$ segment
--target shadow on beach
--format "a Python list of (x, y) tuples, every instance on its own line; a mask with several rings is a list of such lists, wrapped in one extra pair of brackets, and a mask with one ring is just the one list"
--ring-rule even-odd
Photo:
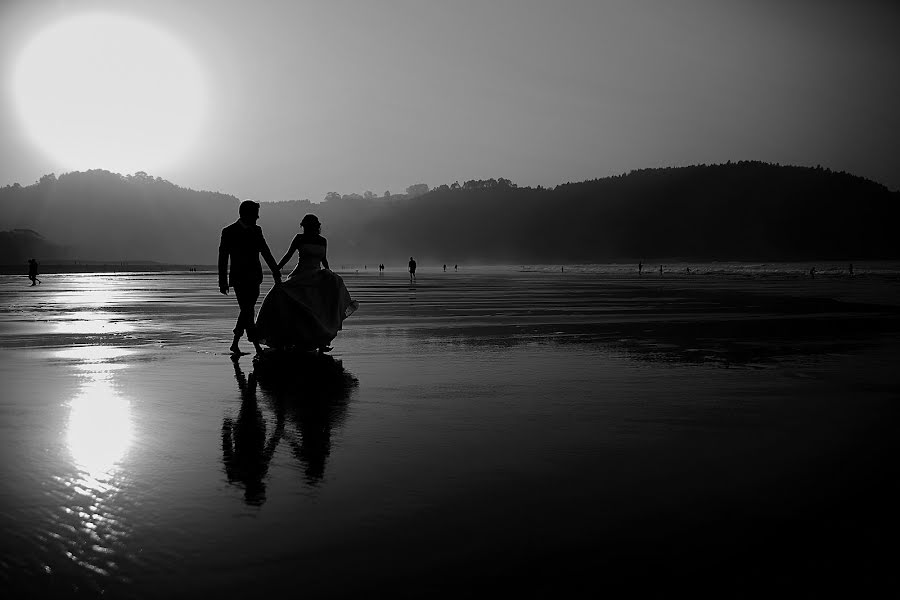
[[(341, 361), (319, 353), (267, 351), (253, 362), (253, 370), (246, 376), (237, 358), (233, 358), (235, 377), (241, 397), (241, 405), (236, 417), (225, 417), (222, 427), (223, 462), (228, 481), (243, 488), (245, 503), (259, 507), (266, 501), (266, 481), (271, 460), (280, 444), (285, 443), (302, 467), (306, 484), (315, 486), (324, 478), (327, 459), (331, 450), (331, 435), (344, 421), (352, 392), (358, 385), (358, 380), (343, 368)], [(264, 404), (273, 417), (265, 419), (260, 399)]]

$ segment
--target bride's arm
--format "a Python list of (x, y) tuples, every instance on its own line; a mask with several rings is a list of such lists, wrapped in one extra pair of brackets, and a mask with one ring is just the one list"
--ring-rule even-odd
[(278, 264), (279, 269), (283, 268), (285, 264), (287, 264), (297, 248), (298, 235), (293, 238), (293, 239), (289, 248)]

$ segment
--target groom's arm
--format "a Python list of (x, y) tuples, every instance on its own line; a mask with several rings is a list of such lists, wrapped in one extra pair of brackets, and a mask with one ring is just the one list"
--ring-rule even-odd
[(226, 294), (229, 288), (227, 276), (228, 256), (228, 247), (227, 247), (225, 230), (223, 230), (221, 235), (218, 253), (218, 270), (219, 288), (221, 293)]
[(269, 267), (276, 282), (280, 282), (281, 278), (280, 269), (278, 264), (275, 260), (263, 236), (261, 228), (258, 228), (260, 245), (260, 252)]

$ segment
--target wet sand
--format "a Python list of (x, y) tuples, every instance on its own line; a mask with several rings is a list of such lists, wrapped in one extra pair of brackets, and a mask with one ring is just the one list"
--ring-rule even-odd
[(335, 341), (333, 357), (229, 357), (226, 352), (237, 307), (233, 298), (219, 296), (212, 273), (42, 275), (43, 285), (30, 288), (23, 277), (0, 277), (0, 491), (0, 584), (17, 592), (114, 597), (239, 597), (286, 589), (312, 597), (372, 594), (416, 596), (488, 595), (495, 589), (530, 596), (692, 592), (729, 596), (871, 590), (896, 583), (898, 474), (900, 283), (891, 277), (848, 278), (628, 277), (487, 270), (474, 273), (422, 272), (413, 287), (404, 273), (346, 273), (345, 282), (362, 305)]

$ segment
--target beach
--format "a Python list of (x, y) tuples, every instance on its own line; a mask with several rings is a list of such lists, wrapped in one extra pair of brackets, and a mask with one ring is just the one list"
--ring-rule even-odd
[(854, 278), (835, 270), (810, 279), (800, 269), (722, 272), (713, 266), (669, 273), (521, 267), (462, 269), (421, 268), (413, 285), (403, 271), (350, 270), (340, 273), (360, 308), (344, 325), (329, 356), (228, 355), (238, 303), (218, 293), (215, 272), (41, 274), (42, 284), (31, 288), (25, 276), (0, 276), (0, 541), (0, 587), (31, 595), (51, 593), (73, 597), (239, 597), (287, 588), (311, 597), (380, 596), (488, 596), (497, 590), (527, 596), (596, 596), (624, 589), (632, 594), (666, 595), (678, 592), (733, 596), (877, 590), (897, 582), (898, 426), (900, 422), (900, 277), (858, 266)]

